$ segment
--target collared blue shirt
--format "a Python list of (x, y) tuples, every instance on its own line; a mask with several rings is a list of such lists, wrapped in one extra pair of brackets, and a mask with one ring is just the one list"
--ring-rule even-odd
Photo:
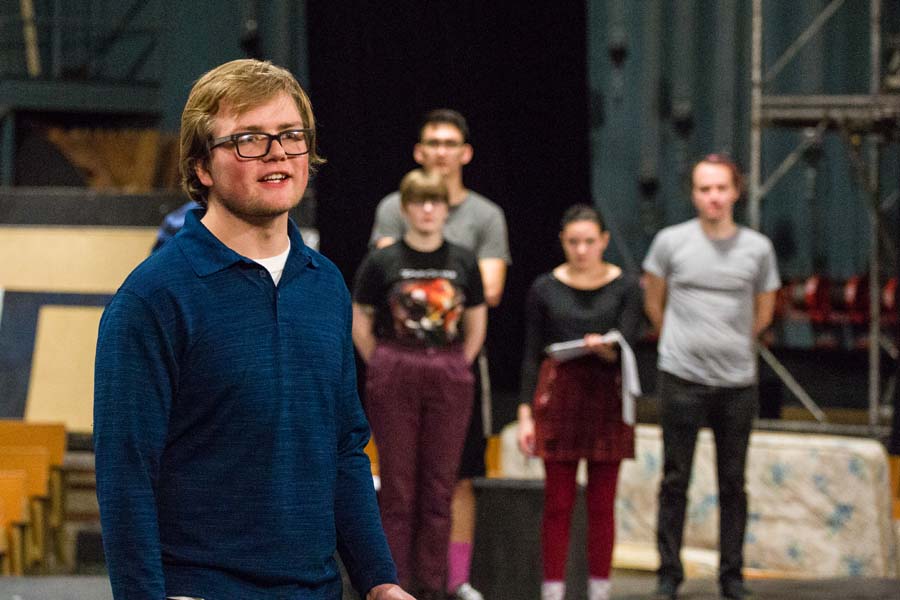
[(96, 358), (94, 436), (104, 546), (115, 599), (163, 600), (166, 595), (187, 595), (212, 600), (340, 598), (341, 582), (333, 556), (337, 548), (357, 589), (362, 594), (375, 585), (396, 581), (396, 573), (380, 524), (365, 446), (370, 434), (356, 391), (349, 294), (336, 266), (306, 246), (293, 222), (288, 225), (291, 247), (281, 280), (277, 288), (265, 268), (222, 244), (199, 221), (200, 210), (190, 212), (182, 232), (134, 270), (116, 294), (101, 319)]

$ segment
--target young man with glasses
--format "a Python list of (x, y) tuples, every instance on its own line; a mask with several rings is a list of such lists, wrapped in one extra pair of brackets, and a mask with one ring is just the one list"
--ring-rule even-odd
[(697, 435), (700, 428), (708, 425), (714, 433), (720, 504), (720, 555), (719, 580), (723, 598), (740, 599), (747, 595), (742, 576), (744, 535), (747, 517), (747, 499), (744, 487), (746, 458), (752, 426), (758, 410), (756, 339), (772, 322), (776, 290), (781, 287), (773, 245), (763, 234), (735, 224), (733, 210), (742, 190), (741, 174), (737, 166), (728, 156), (712, 154), (697, 162), (691, 172), (692, 198), (698, 217), (664, 229), (655, 236), (643, 265), (645, 273), (645, 311), (659, 334), (659, 383), (657, 389), (664, 455), (663, 478), (660, 486), (657, 534), (660, 557), (657, 596), (665, 600), (675, 599), (684, 575), (680, 555), (687, 499)]
[[(488, 307), (496, 307), (500, 303), (505, 283), (507, 268), (511, 261), (508, 245), (506, 221), (502, 209), (483, 196), (464, 187), (462, 170), (474, 158), (466, 120), (457, 110), (435, 109), (425, 115), (413, 153), (414, 160), (427, 171), (437, 173), (443, 178), (449, 194), (449, 212), (443, 232), (444, 238), (471, 251), (476, 255), (482, 279), (485, 300)], [(472, 478), (485, 475), (486, 434), (490, 434), (490, 386), (486, 356), (483, 352), (479, 357), (475, 371), (477, 376), (472, 415), (452, 504), (451, 542), (448, 554), (448, 571), (447, 588), (458, 600), (483, 600), (482, 595), (468, 583), (472, 554), (476, 506)], [(378, 206), (370, 241), (373, 246), (383, 248), (402, 238), (407, 228), (402, 212), (399, 191), (382, 198)]]
[(302, 198), (311, 170), (323, 160), (316, 154), (313, 115), (308, 97), (288, 71), (258, 60), (236, 60), (211, 70), (194, 84), (181, 119), (181, 170), (184, 189), (204, 208), (187, 214), (183, 231), (137, 267), (112, 299), (101, 320), (96, 357), (94, 432), (98, 488), (105, 552), (115, 599), (186, 598), (261, 600), (276, 598), (340, 599), (343, 585), (333, 553), (339, 551), (355, 588), (368, 600), (412, 600), (396, 583), (396, 572), (380, 523), (365, 446), (370, 434), (356, 391), (349, 296), (339, 271), (329, 260), (305, 246), (288, 213)]

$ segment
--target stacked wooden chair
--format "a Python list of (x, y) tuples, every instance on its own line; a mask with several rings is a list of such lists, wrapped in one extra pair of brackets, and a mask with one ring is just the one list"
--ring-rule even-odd
[(44, 570), (52, 553), (58, 559), (62, 558), (62, 548), (65, 499), (63, 466), (66, 449), (66, 431), (64, 425), (56, 423), (39, 423), (0, 419), (0, 493), (2, 497), (2, 520), (6, 549), (3, 562), (5, 573), (20, 574)]
[(0, 475), (0, 564), (2, 564), (2, 574), (22, 574), (24, 570), (24, 554), (25, 536), (29, 534), (27, 511), (26, 472), (21, 470), (1, 470)]

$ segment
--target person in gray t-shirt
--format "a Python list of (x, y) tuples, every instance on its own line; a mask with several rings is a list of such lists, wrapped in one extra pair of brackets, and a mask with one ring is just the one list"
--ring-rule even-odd
[[(496, 307), (500, 302), (505, 282), (507, 267), (511, 262), (505, 216), (501, 208), (483, 196), (464, 187), (462, 169), (473, 159), (474, 151), (469, 141), (468, 125), (462, 114), (450, 109), (436, 109), (425, 115), (420, 131), (420, 140), (414, 145), (413, 158), (426, 170), (440, 173), (447, 184), (450, 194), (450, 213), (444, 228), (445, 239), (469, 249), (476, 255), (483, 278), (485, 298), (489, 307)], [(391, 192), (379, 202), (370, 239), (370, 245), (381, 248), (401, 239), (406, 230), (406, 223), (401, 212), (399, 192)]]
[(720, 507), (720, 587), (724, 598), (743, 598), (747, 593), (742, 576), (743, 542), (747, 513), (744, 477), (749, 436), (758, 409), (756, 339), (772, 322), (776, 290), (781, 286), (772, 244), (764, 235), (734, 223), (733, 208), (741, 193), (741, 176), (738, 167), (727, 157), (711, 154), (695, 164), (692, 174), (692, 198), (698, 217), (658, 232), (644, 261), (646, 313), (659, 333), (659, 411), (664, 443), (664, 472), (660, 488), (657, 538), (660, 557), (658, 596), (673, 599), (684, 576), (680, 554), (688, 488), (697, 434), (701, 427), (710, 426), (715, 438)]
[[(473, 158), (466, 119), (455, 110), (437, 109), (425, 114), (420, 131), (420, 140), (414, 145), (413, 157), (424, 169), (441, 175), (448, 188), (450, 210), (443, 232), (445, 240), (470, 249), (476, 256), (482, 279), (485, 301), (489, 307), (496, 307), (501, 301), (508, 266), (511, 262), (504, 213), (498, 206), (486, 198), (466, 188), (463, 183), (462, 170)], [(482, 351), (475, 367), (477, 387), (471, 419), (459, 471), (459, 480), (453, 494), (451, 542), (448, 557), (447, 591), (458, 600), (483, 600), (483, 596), (468, 583), (473, 544), (476, 503), (471, 478), (485, 475), (485, 434), (491, 432), (490, 386), (486, 356)], [(399, 192), (395, 192), (380, 200), (370, 240), (372, 247), (383, 248), (402, 238), (406, 230), (406, 222), (401, 213)]]

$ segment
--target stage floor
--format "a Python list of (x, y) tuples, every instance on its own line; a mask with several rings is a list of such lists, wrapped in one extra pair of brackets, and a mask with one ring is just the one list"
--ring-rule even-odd
[[(893, 579), (830, 579), (801, 581), (791, 580), (752, 580), (747, 582), (747, 586), (753, 593), (752, 600), (900, 600), (900, 581)], [(613, 577), (613, 598), (617, 600), (645, 600), (652, 597), (655, 585), (655, 576), (643, 576), (625, 575), (617, 577)], [(716, 580), (687, 580), (679, 589), (679, 598), (683, 600), (702, 600), (719, 598)]]
[[(748, 584), (756, 600), (900, 600), (900, 581), (893, 579), (836, 579), (832, 580), (798, 581), (778, 580), (752, 580)], [(105, 577), (85, 576), (66, 577), (0, 577), (0, 600), (113, 600), (109, 585)], [(645, 600), (652, 597), (655, 579), (652, 575), (628, 573), (622, 574), (615, 573), (614, 578), (613, 598), (617, 600)], [(680, 597), (684, 600), (702, 600), (718, 598), (717, 586), (714, 580), (688, 580), (682, 587)], [(486, 600), (534, 600), (538, 599), (493, 597)]]

